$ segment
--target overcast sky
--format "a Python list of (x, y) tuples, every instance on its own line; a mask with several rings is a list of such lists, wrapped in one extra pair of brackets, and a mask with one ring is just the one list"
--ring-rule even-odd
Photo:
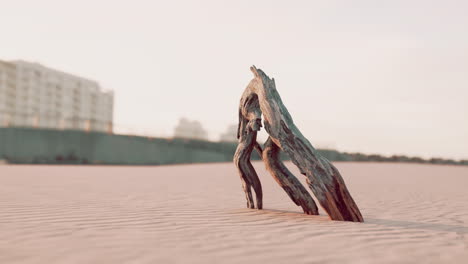
[(24, 59), (95, 80), (105, 87), (115, 91), (115, 122), (118, 126), (157, 135), (170, 136), (180, 116), (199, 120), (209, 132), (211, 139), (216, 140), (229, 124), (237, 123), (237, 107), (242, 92), (252, 77), (249, 66), (254, 64), (276, 80), (278, 90), (298, 127), (314, 146), (336, 148), (343, 151), (359, 151), (367, 153), (418, 155), (425, 157), (468, 158), (468, 1), (374, 1), (257, 1), (253, 0), (239, 1), (149, 1), (83, 0), (77, 1), (55, 0), (0, 0), (0, 60)]

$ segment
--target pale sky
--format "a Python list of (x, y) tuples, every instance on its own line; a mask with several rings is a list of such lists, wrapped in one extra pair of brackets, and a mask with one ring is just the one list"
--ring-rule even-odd
[(170, 136), (180, 116), (199, 120), (208, 131), (211, 139), (216, 140), (229, 124), (237, 123), (237, 107), (242, 92), (252, 77), (249, 66), (254, 64), (276, 80), (277, 88), (298, 127), (315, 147), (334, 147), (342, 151), (358, 151), (366, 153), (418, 155), (423, 157), (468, 158), (468, 1), (395, 1), (285, 1), (224, 1), (218, 0), (202, 1), (30, 0), (0, 0), (0, 60), (23, 59), (95, 80), (104, 87), (115, 91), (114, 122), (119, 126), (156, 135)]

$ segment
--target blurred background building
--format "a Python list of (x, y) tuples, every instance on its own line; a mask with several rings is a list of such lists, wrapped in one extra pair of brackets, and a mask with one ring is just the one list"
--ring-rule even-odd
[[(113, 121), (113, 109), (114, 93), (103, 89), (94, 81), (25, 61), (0, 61), (0, 163), (55, 164), (123, 164), (144, 165), (210, 162), (231, 162), (237, 146), (237, 124), (231, 124), (219, 138), (219, 142), (209, 142), (208, 134), (214, 135), (214, 131), (207, 131), (198, 121), (181, 118), (174, 129), (173, 139), (150, 133), (136, 133), (134, 126), (116, 125)], [(335, 151), (333, 143), (319, 144), (323, 148), (317, 150), (325, 157), (333, 161), (381, 161), (468, 165), (467, 159), (458, 161), (438, 158), (427, 159), (397, 155), (389, 157), (373, 154), (369, 155), (360, 153), (346, 153)], [(131, 128), (128, 134), (114, 133), (114, 129), (121, 132), (124, 127)], [(86, 131), (109, 132), (107, 133), (87, 133)], [(254, 154), (253, 159), (261, 159)]]
[(237, 136), (237, 132), (238, 126), (237, 124), (233, 124), (229, 126), (228, 126), (225, 132), (220, 135), (220, 141), (223, 142), (236, 142), (238, 141)]
[(185, 118), (181, 118), (179, 121), (178, 125), (175, 127), (174, 132), (174, 138), (196, 139), (199, 140), (208, 140), (208, 134), (206, 130), (204, 129), (199, 121), (191, 121)]
[(6, 127), (10, 126), (17, 127), (31, 127), (55, 129), (69, 129), (90, 131), (113, 132), (113, 107), (114, 95), (112, 91), (103, 90), (97, 82), (49, 68), (37, 63), (32, 63), (24, 61), (0, 61), (0, 126)]

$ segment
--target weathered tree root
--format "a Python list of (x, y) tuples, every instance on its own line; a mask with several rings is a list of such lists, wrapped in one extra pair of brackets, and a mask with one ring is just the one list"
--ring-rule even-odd
[(240, 103), (239, 116), (238, 136), (239, 143), (234, 156), (234, 162), (238, 169), (244, 191), (246, 196), (247, 204), (247, 208), (255, 208), (255, 204), (252, 195), (251, 189), (253, 188), (255, 192), (257, 204), (256, 209), (262, 209), (263, 205), (263, 196), (261, 184), (257, 174), (250, 161), (251, 154), (254, 148), (260, 148), (256, 142), (257, 132), (261, 126), (261, 114), (258, 102), (258, 98), (256, 94), (251, 93), (246, 90), (243, 95)]
[(256, 134), (260, 127), (260, 118), (263, 113), (265, 129), (270, 136), (262, 155), (267, 168), (276, 180), (294, 202), (302, 207), (305, 213), (318, 214), (318, 210), (313, 200), (297, 179), (288, 171), (279, 158), (279, 148), (288, 154), (292, 161), (307, 178), (307, 182), (319, 202), (328, 214), (332, 220), (363, 222), (363, 218), (357, 206), (346, 187), (345, 183), (337, 169), (325, 158), (320, 155), (294, 124), (276, 89), (274, 79), (270, 79), (264, 72), (252, 66), (251, 70), (254, 74), (254, 78), (249, 84), (243, 94), (239, 108), (239, 129), (238, 133), (239, 143), (234, 159), (240, 173), (247, 199), (248, 207), (252, 208), (253, 202), (250, 186), (254, 187), (257, 197), (257, 208), (261, 209), (262, 193), (259, 179), (250, 162), (250, 155), (256, 144)]
[(280, 153), (280, 148), (269, 138), (265, 143), (262, 158), (265, 164), (267, 169), (271, 174), (276, 181), (284, 190), (295, 204), (302, 207), (304, 213), (314, 215), (318, 215), (318, 209), (312, 197), (300, 182), (286, 167), (281, 160), (279, 155)]

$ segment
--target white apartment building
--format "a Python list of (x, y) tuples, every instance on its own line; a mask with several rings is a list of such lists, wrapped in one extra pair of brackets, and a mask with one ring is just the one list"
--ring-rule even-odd
[(39, 64), (22, 61), (14, 61), (8, 62), (0, 60), (0, 126), (31, 127), (58, 129), (71, 129), (91, 131), (112, 132), (113, 122), (113, 103), (114, 95), (112, 91), (103, 90), (97, 82), (45, 67)]
[(174, 130), (174, 137), (177, 138), (193, 139), (202, 140), (207, 140), (208, 136), (206, 131), (202, 126), (200, 122), (196, 121), (191, 121), (185, 118), (181, 118), (178, 123)]

